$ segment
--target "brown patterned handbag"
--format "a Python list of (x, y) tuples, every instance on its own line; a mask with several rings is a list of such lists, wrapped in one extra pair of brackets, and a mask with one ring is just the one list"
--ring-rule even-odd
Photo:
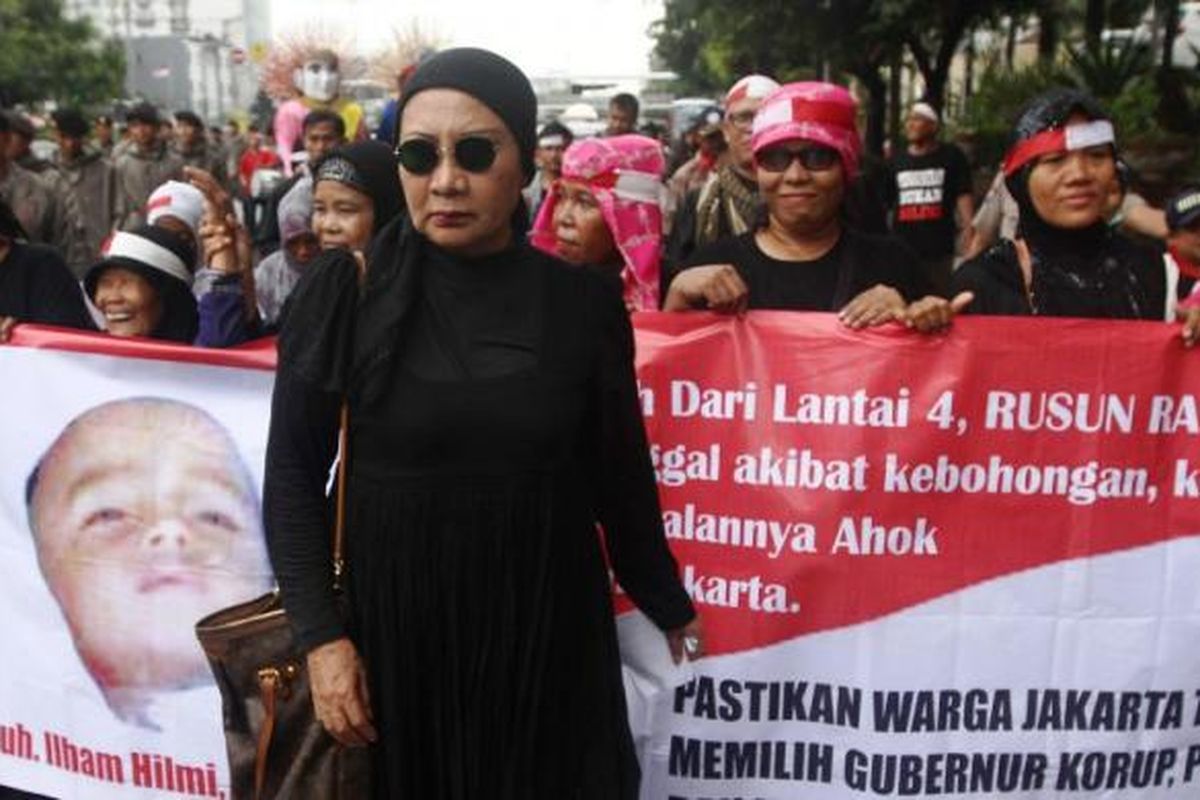
[[(304, 655), (294, 642), (291, 626), (277, 591), (209, 615), (196, 624), (196, 631), (222, 695), (223, 714), (233, 800), (365, 800), (371, 797), (370, 753), (367, 748), (346, 748), (336, 742), (315, 717)], [(348, 438), (348, 410), (344, 403), (340, 413), (339, 458), (336, 486), (336, 518), (333, 535), (333, 582), (339, 590), (343, 567), (345, 472)]]

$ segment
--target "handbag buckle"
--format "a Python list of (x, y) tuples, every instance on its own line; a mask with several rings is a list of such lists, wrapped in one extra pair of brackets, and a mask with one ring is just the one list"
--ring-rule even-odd
[(289, 663), (281, 667), (265, 667), (258, 670), (257, 675), (260, 686), (267, 691), (273, 691), (277, 693), (280, 699), (285, 700), (289, 699), (291, 692), (291, 685), (299, 673), (297, 665), (293, 663)]

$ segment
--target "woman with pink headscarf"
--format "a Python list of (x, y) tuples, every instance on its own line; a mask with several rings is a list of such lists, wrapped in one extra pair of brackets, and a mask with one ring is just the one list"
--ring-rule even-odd
[(659, 142), (642, 135), (630, 134), (576, 142), (564, 153), (562, 175), (555, 190), (540, 208), (531, 236), (534, 245), (573, 264), (600, 269), (619, 277), (627, 309), (634, 310), (658, 310), (659, 278), (662, 239), (661, 178), (665, 163)]
[(785, 84), (766, 97), (754, 118), (751, 141), (759, 194), (767, 209), (757, 228), (740, 236), (718, 241), (696, 252), (670, 284), (664, 303), (664, 310), (708, 309), (735, 314), (747, 309), (835, 311), (846, 325), (857, 328), (904, 320), (906, 304), (924, 296), (931, 290), (914, 256), (898, 240), (864, 234), (848, 226), (845, 211), (846, 196), (859, 171), (861, 143), (856, 126), (857, 103), (845, 88), (820, 81)]

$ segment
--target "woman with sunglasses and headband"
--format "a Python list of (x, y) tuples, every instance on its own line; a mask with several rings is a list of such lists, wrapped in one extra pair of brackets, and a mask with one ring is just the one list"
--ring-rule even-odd
[(844, 209), (848, 190), (858, 174), (861, 146), (855, 123), (856, 102), (844, 88), (829, 83), (803, 82), (784, 85), (766, 98), (755, 117), (751, 142), (760, 197), (767, 211), (757, 230), (715, 243), (697, 252), (670, 284), (663, 305), (665, 310), (676, 311), (703, 308), (733, 314), (749, 309), (837, 311), (845, 324), (858, 328), (901, 319), (907, 304), (931, 291), (913, 255), (894, 239), (864, 235), (846, 226)]
[[(665, 540), (632, 367), (632, 333), (619, 291), (606, 277), (569, 266), (529, 245), (521, 191), (534, 171), (536, 100), (529, 82), (513, 64), (485, 50), (445, 50), (420, 64), (399, 100), (398, 167), (408, 212), (374, 238), (361, 287), (353, 258), (324, 258), (300, 280), (281, 334), (263, 500), (270, 550), (284, 601), (307, 657), (317, 714), (331, 734), (346, 745), (374, 744), (376, 798), (634, 799), (638, 789), (638, 771), (626, 715), (605, 551), (624, 592), (666, 633), (662, 644), (677, 658), (703, 651), (700, 627)], [(350, 621), (342, 622), (330, 585), (328, 505), (325, 494), (343, 396), (349, 407), (347, 546)]]

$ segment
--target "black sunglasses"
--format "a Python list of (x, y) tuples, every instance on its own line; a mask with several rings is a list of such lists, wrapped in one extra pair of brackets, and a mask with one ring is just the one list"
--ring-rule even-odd
[[(414, 138), (401, 143), (394, 152), (400, 165), (409, 173), (422, 176), (433, 173), (443, 156), (443, 149), (430, 139)], [(490, 139), (480, 136), (466, 136), (454, 143), (453, 151), (455, 164), (468, 172), (479, 173), (487, 171), (495, 162), (498, 145)]]
[(838, 152), (831, 148), (820, 146), (812, 146), (797, 150), (790, 150), (785, 147), (773, 147), (756, 154), (755, 161), (758, 167), (768, 172), (779, 173), (786, 171), (797, 159), (807, 171), (824, 171), (832, 168), (841, 160)]

